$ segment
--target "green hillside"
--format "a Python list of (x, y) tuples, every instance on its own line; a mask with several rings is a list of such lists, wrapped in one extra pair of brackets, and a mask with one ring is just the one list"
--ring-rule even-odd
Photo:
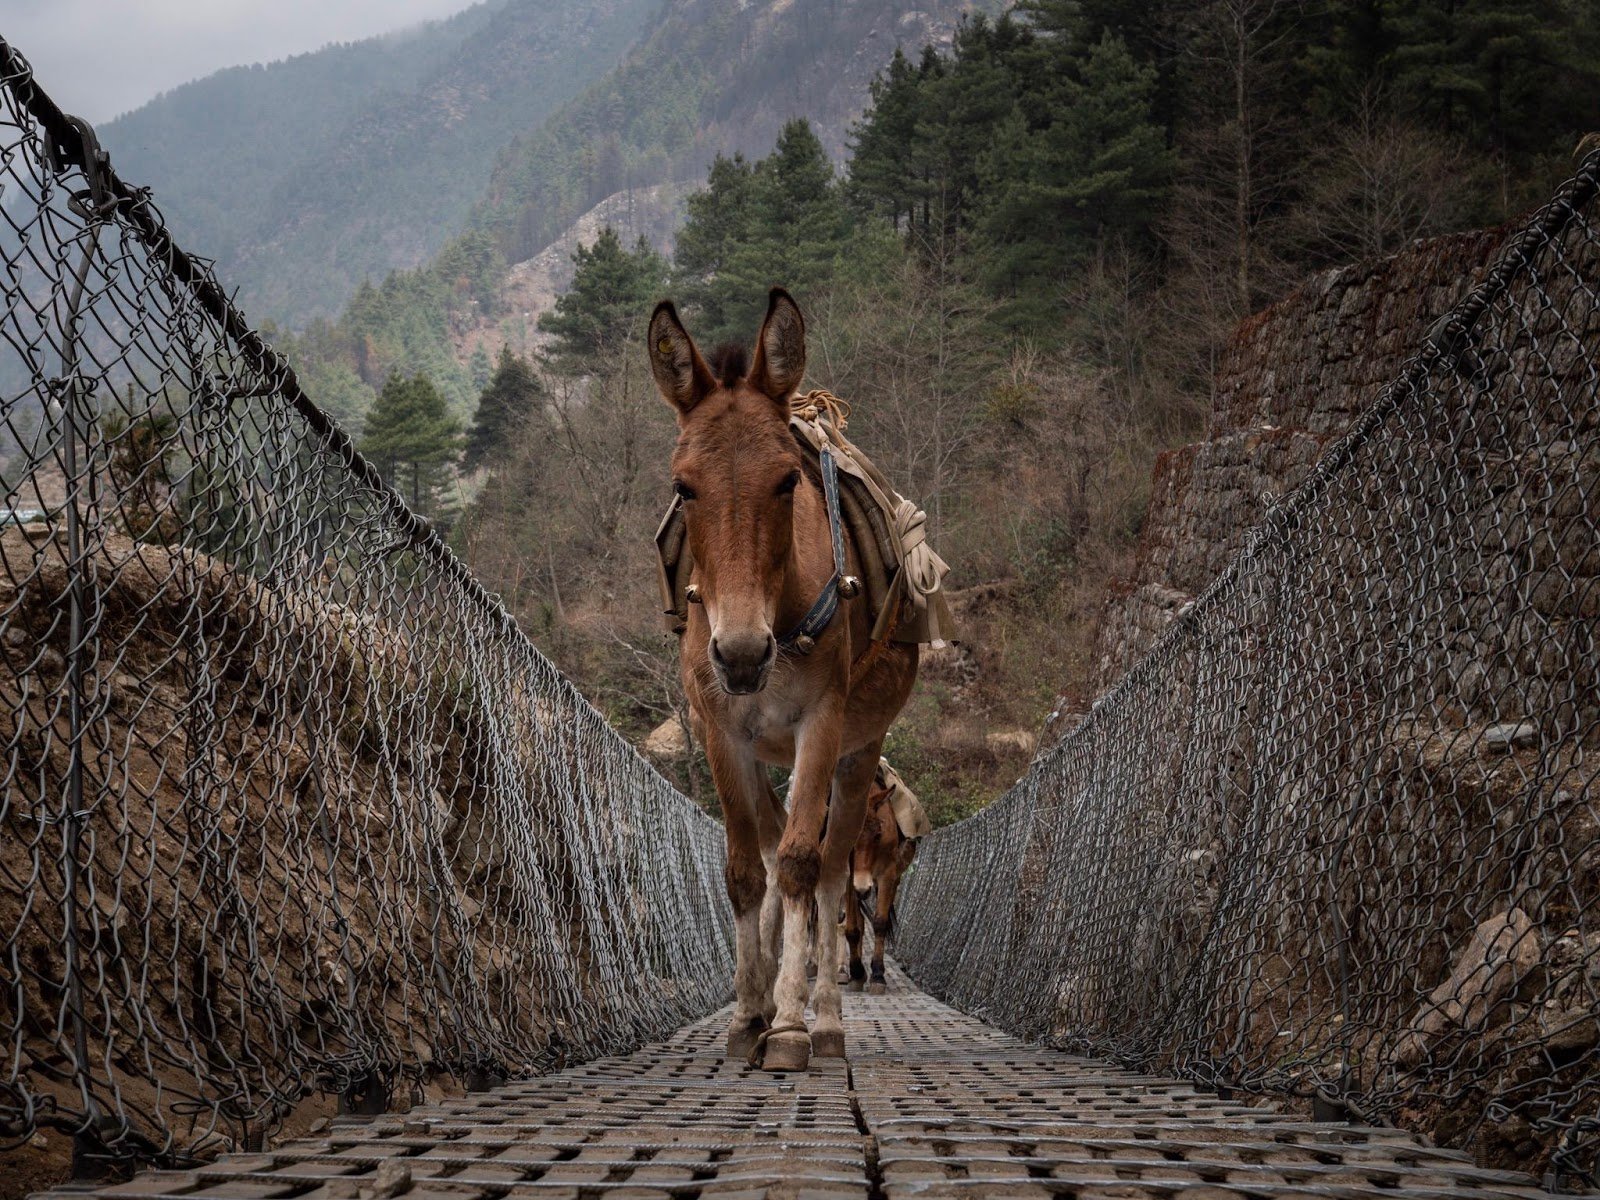
[[(540, 325), (557, 340), (536, 390), (523, 388), (523, 422), (476, 423), (487, 475), (451, 531), (464, 556), (607, 717), (644, 744), (686, 721), (674, 638), (660, 630), (652, 534), (671, 492), (672, 415), (652, 389), (642, 336), (651, 297), (671, 293), (703, 347), (732, 336), (749, 345), (770, 283), (791, 287), (808, 320), (807, 380), (850, 402), (849, 435), (927, 512), (927, 536), (949, 563), (960, 644), (924, 656), (918, 686), (885, 745), (938, 824), (964, 816), (1006, 789), (1028, 766), (1045, 713), (1083, 713), (1097, 689), (1099, 621), (1140, 544), (1156, 455), (1204, 435), (1218, 353), (1240, 322), (1326, 266), (1381, 256), (1437, 233), (1513, 221), (1571, 169), (1573, 147), (1600, 124), (1600, 28), (1586, 7), (1541, 0), (1259, 7), (1259, 24), (1240, 29), (1226, 7), (1140, 0), (1027, 0), (1003, 18), (966, 21), (947, 46), (886, 56), (840, 173), (820, 132), (797, 119), (757, 153), (717, 160), (687, 199), (671, 262), (605, 234), (579, 251), (572, 285)], [(712, 129), (721, 95), (746, 114), (761, 92), (731, 86), (703, 71), (699, 129)], [(706, 763), (669, 749), (657, 749), (682, 788), (712, 803)], [(508, 192), (496, 212), (520, 211)]]
[(153, 187), (182, 243), (217, 258), (224, 276), (238, 285), (247, 312), (294, 327), (339, 311), (364, 279), (426, 262), (461, 227), (473, 203), (482, 196), (496, 155), (518, 134), (537, 127), (547, 115), (608, 70), (635, 39), (658, 0), (491, 0), (449, 19), (397, 34), (326, 48), (269, 65), (232, 68), (174, 90), (103, 127), (102, 137), (126, 177)]
[(871, 80), (896, 47), (948, 41), (962, 12), (996, 6), (938, 0), (915, 7), (897, 0), (676, 0), (665, 7), (646, 37), (611, 74), (594, 84), (538, 131), (500, 156), (489, 191), (475, 214), (510, 262), (525, 258), (547, 245), (577, 216), (602, 199), (624, 188), (699, 177), (718, 153), (765, 153), (788, 118), (806, 116), (836, 158), (843, 155), (849, 121), (862, 109)]
[(844, 156), (851, 122), (868, 103), (872, 79), (898, 48), (951, 43), (963, 14), (978, 6), (947, 0), (911, 8), (902, 0), (670, 0), (620, 64), (503, 152), (467, 231), (449, 241), (427, 265), (358, 289), (339, 320), (310, 330), (294, 350), (334, 393), (334, 406), (355, 419), (391, 372), (427, 372), (462, 416), (469, 412), (481, 381), (457, 349), (462, 331), (502, 309), (505, 265), (525, 260), (557, 238), (576, 218), (613, 193), (667, 181), (698, 179), (718, 154), (765, 155), (788, 120), (804, 114), (834, 159)]

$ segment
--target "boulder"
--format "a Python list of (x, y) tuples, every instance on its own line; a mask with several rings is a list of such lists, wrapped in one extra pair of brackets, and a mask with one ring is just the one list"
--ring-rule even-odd
[(1540, 943), (1530, 917), (1514, 907), (1479, 924), (1457, 956), (1450, 976), (1437, 986), (1417, 1011), (1395, 1049), (1394, 1058), (1403, 1069), (1412, 1069), (1424, 1061), (1432, 1045), (1450, 1030), (1483, 1028), (1496, 1008), (1511, 995), (1523, 977), (1540, 962)]
[(1487, 727), (1484, 733), (1484, 745), (1491, 750), (1507, 751), (1533, 745), (1538, 741), (1538, 727), (1533, 721), (1521, 721), (1497, 723)]
[(659, 725), (645, 738), (641, 748), (646, 755), (657, 760), (672, 761), (685, 757), (689, 751), (689, 742), (682, 723), (677, 717), (671, 717)]

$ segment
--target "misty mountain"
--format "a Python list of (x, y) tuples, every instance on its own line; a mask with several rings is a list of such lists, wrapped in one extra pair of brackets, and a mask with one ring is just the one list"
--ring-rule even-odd
[(239, 290), (246, 313), (297, 327), (316, 316), (336, 314), (362, 281), (425, 262), (455, 233), (483, 194), (498, 153), (611, 68), (638, 37), (657, 0), (489, 0), (451, 18), (395, 34), (329, 47), (271, 64), (230, 68), (183, 86), (101, 127), (101, 137), (126, 179), (151, 186), (181, 245), (218, 260), (220, 275)]
[(595, 228), (597, 210), (632, 238), (641, 235), (665, 249), (684, 193), (703, 184), (706, 167), (718, 153), (764, 157), (788, 119), (806, 117), (835, 161), (843, 161), (851, 123), (867, 105), (872, 80), (890, 61), (897, 46), (916, 54), (924, 44), (948, 45), (965, 13), (993, 5), (937, 0), (913, 7), (904, 0), (666, 0), (638, 42), (612, 70), (585, 88), (537, 128), (508, 142), (464, 232), (449, 239), (422, 269), (398, 271), (356, 292), (337, 321), (313, 329), (295, 347), (302, 363), (341, 380), (333, 407), (357, 415), (391, 371), (427, 373), (463, 415), (470, 412), (481, 384), (471, 362), (506, 344), (532, 350), (539, 311), (567, 274), (568, 263), (549, 263), (537, 257), (559, 239), (579, 240), (581, 230)]

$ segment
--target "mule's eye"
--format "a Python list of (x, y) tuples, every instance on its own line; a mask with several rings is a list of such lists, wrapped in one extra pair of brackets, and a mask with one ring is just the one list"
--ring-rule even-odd
[(793, 470), (779, 483), (775, 494), (780, 496), (793, 494), (802, 476), (798, 470)]
[(676, 494), (682, 499), (686, 501), (696, 499), (696, 494), (694, 490), (681, 480), (674, 479), (673, 487)]

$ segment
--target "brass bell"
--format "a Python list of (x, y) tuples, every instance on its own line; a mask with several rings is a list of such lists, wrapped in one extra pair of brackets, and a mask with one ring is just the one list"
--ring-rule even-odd
[(850, 575), (845, 575), (839, 580), (838, 591), (840, 596), (845, 600), (853, 599), (860, 594), (862, 587), (860, 578)]
[(697, 604), (702, 603), (702, 599), (698, 585), (690, 583), (685, 589), (685, 597), (687, 602)]
[(815, 647), (815, 641), (812, 637), (805, 635), (801, 635), (795, 639), (794, 647), (797, 652), (802, 655), (809, 655)]

